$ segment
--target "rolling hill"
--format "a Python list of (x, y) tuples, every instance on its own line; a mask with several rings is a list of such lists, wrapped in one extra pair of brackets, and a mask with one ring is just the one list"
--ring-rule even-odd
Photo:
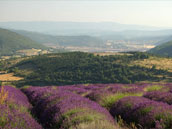
[(46, 49), (46, 47), (34, 41), (27, 37), (25, 37), (21, 35), (6, 29), (1, 29), (0, 27), (0, 56), (3, 56), (12, 55), (16, 53), (16, 51), (24, 49), (29, 49), (33, 48), (38, 49)]
[(133, 83), (143, 81), (151, 81), (162, 80), (162, 77), (168, 74), (168, 72), (164, 70), (158, 69), (153, 68), (155, 67), (144, 67), (136, 65), (133, 65), (133, 62), (139, 60), (148, 59), (149, 55), (146, 53), (140, 53), (134, 52), (129, 54), (104, 56), (94, 54), (78, 52), (71, 52), (69, 53), (63, 53), (49, 54), (36, 56), (19, 61), (8, 62), (8, 60), (1, 63), (2, 69), (4, 65), (4, 71), (8, 70), (16, 75), (25, 78), (15, 85), (19, 86), (24, 85), (43, 85), (41, 86), (50, 85), (63, 85), (76, 84), (99, 83)]
[(172, 40), (170, 41), (169, 41), (160, 45), (159, 45), (156, 47), (148, 51), (148, 52), (162, 56), (172, 56)]

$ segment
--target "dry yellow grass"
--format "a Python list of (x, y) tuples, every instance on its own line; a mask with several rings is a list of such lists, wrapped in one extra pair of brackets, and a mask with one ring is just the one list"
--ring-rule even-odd
[(131, 66), (132, 65), (136, 65), (143, 66), (149, 68), (153, 68), (151, 67), (155, 65), (156, 67), (156, 69), (161, 69), (166, 70), (170, 72), (172, 72), (172, 58), (164, 58), (152, 57), (148, 58), (150, 59), (139, 60), (132, 62)]
[(87, 123), (82, 123), (80, 124), (76, 127), (71, 127), (71, 129), (130, 129), (126, 127), (122, 127), (117, 124), (113, 124), (106, 121), (107, 120), (102, 121), (104, 120), (99, 120), (99, 121)]
[(24, 78), (14, 76), (14, 74), (12, 73), (8, 73), (6, 74), (0, 74), (0, 81), (18, 81)]
[(96, 52), (92, 54), (102, 56), (116, 55), (128, 55), (128, 56), (133, 54), (124, 53), (112, 52), (97, 52), (96, 54)]
[(51, 58), (61, 57), (61, 55), (46, 55)]
[(4, 103), (8, 96), (8, 92), (4, 90), (4, 87), (2, 85), (0, 92), (0, 104), (4, 104)]

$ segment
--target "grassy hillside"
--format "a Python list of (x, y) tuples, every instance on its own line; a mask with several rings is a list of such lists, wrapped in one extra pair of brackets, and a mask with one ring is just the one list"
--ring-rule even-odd
[(147, 59), (141, 60), (137, 60), (131, 63), (133, 64), (130, 65), (138, 65), (142, 67), (152, 68), (153, 65), (156, 69), (160, 69), (167, 70), (168, 72), (172, 72), (172, 67), (171, 66), (172, 62), (172, 58), (168, 58), (158, 57), (153, 56), (155, 57), (151, 57)]
[(0, 56), (5, 55), (10, 55), (15, 54), (17, 50), (25, 49), (36, 48), (41, 49), (45, 49), (46, 47), (37, 43), (34, 41), (28, 38), (14, 32), (4, 29), (1, 29), (0, 27)]
[(40, 33), (33, 32), (27, 31), (17, 30), (13, 30), (13, 31), (22, 35), (28, 37), (33, 40), (39, 43), (44, 44), (50, 43), (55, 45), (66, 46), (101, 46), (103, 43), (104, 42), (100, 39), (95, 37), (83, 35), (84, 36), (56, 36), (48, 35)]
[(169, 41), (169, 42), (162, 44), (148, 51), (148, 52), (159, 55), (164, 56), (172, 56), (172, 50), (171, 52), (172, 48), (172, 41)]
[(171, 73), (164, 69), (157, 69), (153, 67), (138, 66), (137, 64), (133, 65), (134, 61), (148, 59), (151, 57), (146, 53), (134, 53), (119, 55), (101, 56), (88, 53), (76, 52), (71, 52), (73, 53), (68, 53), (50, 54), (32, 57), (18, 61), (5, 61), (1, 63), (1, 67), (5, 66), (3, 70), (8, 70), (9, 72), (13, 72), (17, 75), (22, 77), (25, 79), (18, 85), (60, 85), (94, 83), (133, 83), (143, 81), (159, 81), (164, 79), (165, 77), (170, 76)]

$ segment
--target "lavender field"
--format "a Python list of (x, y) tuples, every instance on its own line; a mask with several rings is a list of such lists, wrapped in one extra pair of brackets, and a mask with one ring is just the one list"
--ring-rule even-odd
[(153, 83), (151, 84), (144, 83), (140, 84), (83, 84), (63, 86), (56, 86), (36, 87), (30, 86), (19, 89), (11, 86), (0, 86), (0, 129), (60, 129), (172, 129), (172, 84), (168, 83), (168, 84)]

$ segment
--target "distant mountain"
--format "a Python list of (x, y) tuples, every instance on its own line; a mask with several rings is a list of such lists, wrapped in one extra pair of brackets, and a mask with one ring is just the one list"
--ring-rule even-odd
[(34, 48), (39, 49), (46, 49), (46, 47), (34, 41), (27, 37), (25, 37), (21, 35), (6, 29), (1, 29), (0, 27), (0, 56), (6, 55), (10, 55), (15, 54), (17, 50), (28, 49)]
[(159, 45), (156, 47), (148, 51), (148, 52), (159, 55), (164, 56), (172, 56), (172, 40), (170, 41), (169, 41), (160, 45)]
[(118, 32), (114, 32), (110, 34), (106, 34), (102, 36), (103, 39), (116, 40), (122, 39), (126, 40), (124, 39), (128, 40), (132, 39), (141, 40), (139, 39), (144, 40), (145, 40), (149, 39), (147, 40), (154, 39), (163, 40), (172, 35), (172, 29), (168, 29), (170, 30), (158, 30), (154, 31), (142, 30), (130, 30)]
[(101, 46), (103, 44), (103, 40), (102, 40), (99, 38), (91, 36), (84, 35), (78, 36), (54, 36), (46, 34), (39, 33), (35, 32), (19, 30), (11, 30), (13, 31), (24, 36), (28, 37), (33, 40), (37, 42), (45, 45), (50, 44), (58, 45), (63, 46)]
[(114, 22), (47, 22), (41, 21), (43, 22), (0, 22), (0, 27), (11, 29), (23, 30), (39, 32), (48, 34), (59, 35), (94, 35), (98, 36), (106, 34), (108, 35), (113, 33), (121, 31), (136, 30), (152, 31), (168, 29), (170, 28), (160, 28), (148, 26), (136, 25), (122, 24)]

